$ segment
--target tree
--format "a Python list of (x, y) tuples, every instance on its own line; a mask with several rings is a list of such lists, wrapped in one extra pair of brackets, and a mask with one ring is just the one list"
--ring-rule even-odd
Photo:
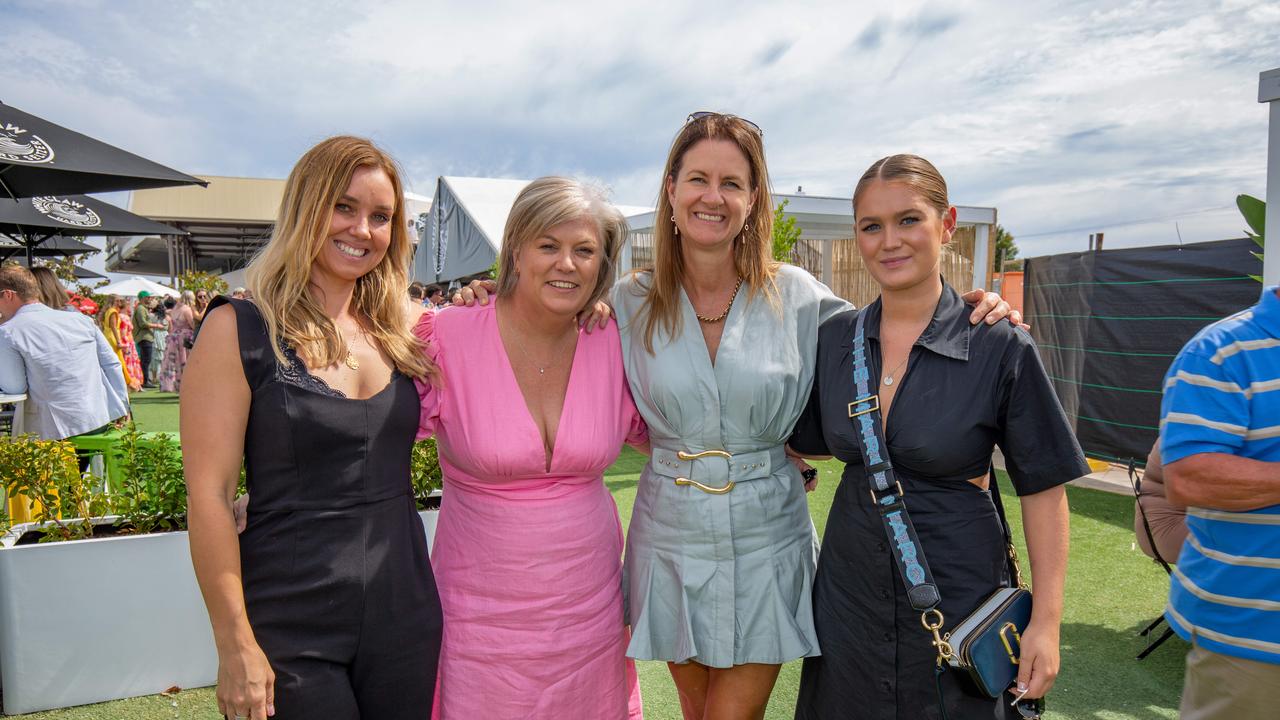
[(995, 236), (995, 244), (994, 267), (997, 272), (1004, 271), (1021, 270), (1021, 261), (1016, 260), (1018, 252), (1014, 236), (1007, 231), (1000, 225), (996, 225)]
[(229, 285), (221, 277), (202, 271), (192, 270), (182, 274), (178, 279), (179, 290), (197, 292), (203, 289), (212, 296), (228, 293)]
[(790, 200), (784, 200), (775, 208), (772, 236), (772, 253), (774, 261), (783, 262), (792, 262), (794, 249), (801, 235), (802, 231), (794, 217), (787, 217), (784, 211)]

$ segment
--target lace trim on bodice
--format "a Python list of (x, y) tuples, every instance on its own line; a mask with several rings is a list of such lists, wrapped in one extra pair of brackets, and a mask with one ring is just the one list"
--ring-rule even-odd
[(306, 366), (294, 349), (281, 341), (280, 348), (288, 361), (288, 366), (277, 364), (277, 379), (285, 383), (327, 396), (341, 398), (348, 398), (344, 393), (332, 387), (322, 379), (310, 373)]
[[(311, 373), (293, 348), (282, 341), (279, 346), (288, 361), (288, 366), (283, 366), (277, 363), (276, 379), (290, 385), (331, 397), (350, 399), (347, 395), (341, 391), (334, 388), (321, 378)], [(397, 367), (392, 369), (391, 383), (395, 381), (402, 375)]]

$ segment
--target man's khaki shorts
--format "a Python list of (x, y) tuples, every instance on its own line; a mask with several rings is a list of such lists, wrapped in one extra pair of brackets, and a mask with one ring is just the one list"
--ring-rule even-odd
[(1186, 658), (1186, 669), (1180, 714), (1182, 720), (1229, 720), (1280, 718), (1280, 664), (1262, 662), (1216, 653), (1194, 643)]

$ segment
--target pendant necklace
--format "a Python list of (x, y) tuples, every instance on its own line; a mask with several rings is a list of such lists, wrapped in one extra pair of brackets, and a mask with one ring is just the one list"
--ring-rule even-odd
[(892, 386), (895, 381), (895, 376), (897, 375), (898, 371), (902, 369), (909, 359), (910, 353), (908, 352), (907, 358), (904, 359), (895, 369), (884, 377), (883, 382), (884, 386)]
[(735, 285), (733, 292), (725, 309), (721, 314), (715, 317), (708, 317), (698, 314), (695, 308), (695, 316), (701, 322), (711, 324), (719, 322), (725, 319), (729, 313), (742, 283), (742, 278), (739, 276)]
[[(542, 365), (532, 358), (525, 345), (523, 339), (517, 337), (517, 345), (527, 361), (538, 370), (540, 377), (545, 375), (546, 371), (557, 366), (561, 358), (553, 358), (553, 361), (545, 365)], [(562, 348), (556, 348), (557, 351)]]
[[(352, 370), (359, 370), (360, 366), (359, 360), (352, 352), (350, 343), (346, 343), (346, 353), (343, 362), (346, 366)], [(363, 339), (364, 335), (363, 329), (358, 325), (357, 326), (360, 330), (359, 334)]]

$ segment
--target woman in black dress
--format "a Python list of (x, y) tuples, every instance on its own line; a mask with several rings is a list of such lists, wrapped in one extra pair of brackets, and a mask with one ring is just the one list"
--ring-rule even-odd
[[(942, 598), (945, 631), (952, 628), (1008, 579), (1004, 537), (986, 483), (994, 445), (1000, 445), (1021, 502), (1035, 593), (1033, 617), (1022, 638), (1017, 690), (1039, 698), (1053, 685), (1059, 665), (1059, 631), (1068, 539), (1068, 512), (1063, 483), (1089, 472), (1028, 333), (1007, 323), (969, 326), (970, 309), (939, 275), (939, 258), (956, 225), (956, 210), (948, 203), (945, 182), (928, 160), (900, 154), (875, 163), (860, 180), (854, 195), (856, 240), (866, 266), (881, 288), (881, 297), (867, 309), (868, 371), (879, 395), (890, 459), (904, 492), (903, 498)], [(810, 401), (789, 444), (801, 455), (833, 455), (847, 464), (827, 522), (814, 587), (815, 619), (822, 655), (805, 659), (796, 717), (805, 720), (840, 718), (912, 719), (940, 717), (932, 639), (909, 603), (879, 514), (873, 506), (849, 407), (855, 396), (852, 350), (856, 312), (830, 318), (820, 329), (817, 368)], [(951, 720), (1000, 717), (1009, 704), (970, 693), (956, 671), (941, 676), (942, 697)]]
[[(255, 302), (219, 298), (210, 308), (185, 373), (181, 402), (182, 443), (189, 494), (189, 525), (193, 563), (209, 612), (219, 656), (218, 706), (226, 718), (418, 719), (431, 716), (441, 629), (440, 605), (409, 480), (410, 449), (418, 427), (419, 397), (412, 380), (435, 374), (410, 330), (417, 318), (403, 298), (411, 252), (396, 165), (385, 153), (361, 138), (334, 137), (308, 151), (290, 174), (271, 241), (247, 272)], [(245, 531), (237, 538), (231, 503), (243, 460), (252, 497)]]

